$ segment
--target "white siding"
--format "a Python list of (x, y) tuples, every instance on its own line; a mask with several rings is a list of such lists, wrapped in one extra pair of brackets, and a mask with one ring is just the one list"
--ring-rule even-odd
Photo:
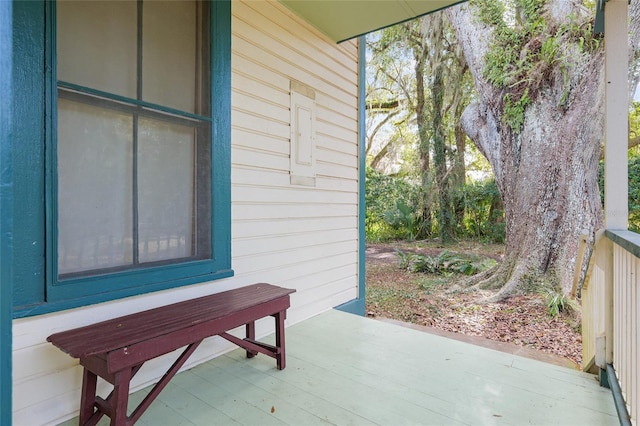
[[(262, 281), (296, 289), (288, 317), (289, 325), (357, 297), (358, 279), (358, 205), (357, 46), (354, 41), (335, 45), (275, 1), (234, 1), (232, 28), (232, 266), (236, 275), (232, 278), (62, 312), (14, 321), (13, 419), (15, 426), (55, 424), (77, 415), (81, 372), (76, 361), (46, 342), (46, 337), (54, 332), (169, 303)], [(291, 185), (289, 169), (290, 131), (290, 85), (293, 80), (313, 89), (316, 95), (316, 183), (314, 187)], [(141, 370), (133, 384), (136, 389), (157, 379), (164, 371), (171, 357), (167, 356), (149, 363)], [(193, 356), (190, 366), (226, 351), (231, 345), (211, 338)], [(272, 333), (272, 321), (263, 319), (258, 325), (258, 334)]]

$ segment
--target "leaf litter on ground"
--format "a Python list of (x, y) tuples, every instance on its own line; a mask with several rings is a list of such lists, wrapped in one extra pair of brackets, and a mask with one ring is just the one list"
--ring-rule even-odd
[[(417, 273), (412, 271), (406, 260), (412, 256), (424, 256), (435, 259), (447, 250), (446, 256), (455, 259), (452, 248), (443, 249), (435, 244), (396, 242), (392, 244), (367, 244), (366, 280), (367, 284), (366, 309), (368, 316), (387, 318), (435, 328), (445, 331), (483, 337), (491, 340), (510, 343), (535, 349), (566, 358), (580, 365), (582, 354), (579, 311), (561, 312), (554, 316), (550, 315), (545, 296), (538, 293), (514, 296), (500, 303), (480, 303), (481, 294), (449, 291), (452, 284), (458, 279), (463, 278), (465, 274)], [(500, 262), (503, 246), (466, 243), (460, 248), (462, 253)]]

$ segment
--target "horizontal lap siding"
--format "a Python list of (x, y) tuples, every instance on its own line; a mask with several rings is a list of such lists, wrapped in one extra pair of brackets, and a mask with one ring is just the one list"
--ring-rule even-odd
[[(299, 292), (292, 296), (292, 316), (306, 317), (316, 311), (319, 305), (327, 306), (337, 298), (339, 303), (353, 299), (357, 293), (358, 148), (357, 119), (357, 50), (355, 43), (335, 44), (326, 42), (312, 30), (304, 26), (285, 9), (272, 2), (234, 2), (234, 11), (232, 47), (234, 57), (232, 126), (234, 138), (232, 153), (232, 177), (233, 257), (236, 274), (254, 279), (260, 277), (297, 288)], [(291, 81), (297, 81), (314, 90), (316, 106), (316, 186), (291, 186), (289, 170), (289, 94)]]
[[(358, 280), (358, 210), (357, 47), (355, 41), (338, 45), (329, 41), (275, 1), (233, 1), (232, 44), (232, 266), (236, 274), (233, 278), (36, 317), (14, 321), (14, 425), (54, 424), (77, 414), (81, 371), (76, 361), (44, 341), (52, 333), (146, 309), (262, 281), (296, 289), (288, 315), (288, 325), (357, 297)], [(316, 179), (313, 187), (291, 185), (289, 170), (290, 129), (289, 94), (291, 81), (299, 82), (315, 91), (316, 113)], [(147, 363), (132, 385), (137, 388), (156, 380), (174, 357), (175, 353)], [(206, 340), (190, 360), (191, 366), (229, 349), (230, 345), (218, 338)], [(257, 323), (258, 334), (273, 332), (273, 320), (263, 320)]]

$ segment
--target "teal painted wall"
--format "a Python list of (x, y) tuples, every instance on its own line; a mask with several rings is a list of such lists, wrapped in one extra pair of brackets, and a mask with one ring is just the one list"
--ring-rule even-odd
[(12, 275), (12, 207), (13, 203), (11, 137), (12, 90), (11, 86), (12, 50), (11, 38), (12, 30), (12, 3), (7, 1), (0, 1), (0, 425), (10, 425), (12, 421), (12, 287), (13, 280)]

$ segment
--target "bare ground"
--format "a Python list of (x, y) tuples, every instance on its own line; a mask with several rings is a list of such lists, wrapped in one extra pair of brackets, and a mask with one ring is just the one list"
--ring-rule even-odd
[[(481, 337), (500, 342), (505, 342), (534, 349), (565, 358), (580, 366), (582, 348), (579, 328), (580, 320), (579, 313), (562, 313), (554, 318), (550, 316), (543, 296), (539, 294), (516, 296), (499, 303), (477, 303), (482, 295), (477, 293), (450, 292), (450, 287), (459, 277), (447, 277), (411, 272), (400, 268), (395, 249), (433, 256), (444, 250), (435, 244), (422, 242), (415, 243), (398, 242), (391, 244), (368, 244), (367, 249), (367, 264), (366, 268), (367, 288), (366, 304), (367, 316), (392, 319), (452, 332)], [(504, 249), (501, 245), (486, 245), (466, 242), (454, 247), (446, 247), (450, 251), (472, 253), (500, 260)]]

